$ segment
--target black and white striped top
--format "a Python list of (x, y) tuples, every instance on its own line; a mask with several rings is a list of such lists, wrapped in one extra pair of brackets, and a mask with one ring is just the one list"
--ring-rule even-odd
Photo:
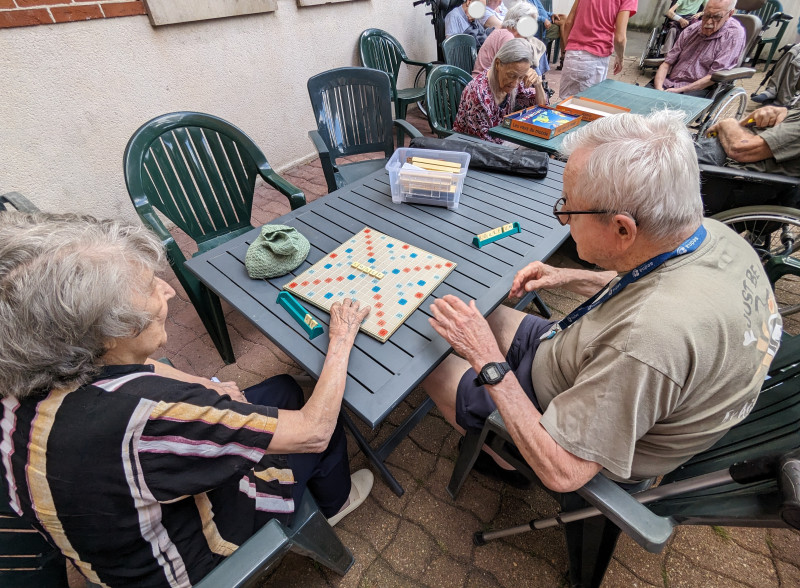
[(110, 586), (185, 587), (198, 581), (271, 518), (289, 519), (295, 508), (290, 493), (295, 480), (284, 456), (264, 456), (277, 425), (278, 409), (235, 402), (206, 388), (154, 375), (151, 366), (108, 366), (93, 382), (71, 392), (56, 391), (20, 400), (5, 398), (0, 405), (0, 472), (13, 509), (37, 528), (93, 582)]

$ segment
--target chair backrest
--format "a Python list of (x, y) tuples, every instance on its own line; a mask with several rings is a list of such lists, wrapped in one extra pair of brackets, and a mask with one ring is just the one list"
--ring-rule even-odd
[(732, 15), (745, 29), (746, 37), (745, 45), (739, 59), (738, 66), (742, 65), (746, 58), (751, 52), (757, 43), (762, 26), (762, 21), (756, 16), (752, 14), (737, 14)]
[(457, 115), (463, 90), (472, 80), (471, 75), (466, 71), (451, 65), (442, 65), (434, 68), (428, 77), (426, 89), (426, 101), (428, 108), (428, 118), (434, 132), (441, 138), (451, 134), (454, 121)]
[(196, 241), (200, 243), (234, 230), (250, 226), (254, 186), (259, 170), (269, 170), (269, 165), (263, 153), (247, 135), (235, 126), (215, 116), (194, 112), (175, 112), (157, 117), (146, 123), (136, 131), (129, 141), (124, 154), (124, 170), (128, 191), (139, 214), (152, 214), (151, 206), (156, 208)]
[(775, 12), (783, 12), (783, 8), (778, 0), (767, 0), (758, 8), (752, 8), (747, 11), (741, 11), (758, 17), (765, 24)]
[(393, 89), (395, 85), (400, 67), (407, 56), (399, 41), (387, 32), (376, 28), (371, 28), (362, 32), (359, 41), (359, 48), (362, 64), (366, 67), (383, 71), (390, 75)]
[[(772, 455), (782, 455), (800, 447), (800, 337), (785, 338), (770, 370), (770, 375), (764, 385), (754, 408), (744, 421), (730, 430), (710, 449), (694, 457), (663, 478), (661, 485), (725, 469), (737, 462)], [(776, 479), (747, 485), (734, 483), (707, 490), (700, 490), (650, 504), (651, 509), (658, 514), (669, 515), (677, 522), (685, 524), (726, 524), (749, 523), (758, 526), (771, 526), (770, 521), (780, 525), (779, 509), (781, 502)]]
[(463, 34), (458, 34), (445, 39), (442, 45), (445, 63), (471, 73), (477, 58), (477, 46), (475, 36)]
[(393, 151), (391, 85), (389, 75), (381, 70), (355, 67), (344, 67), (317, 74), (308, 80), (307, 85), (319, 133), (334, 158), (350, 155), (383, 151), (388, 158)]

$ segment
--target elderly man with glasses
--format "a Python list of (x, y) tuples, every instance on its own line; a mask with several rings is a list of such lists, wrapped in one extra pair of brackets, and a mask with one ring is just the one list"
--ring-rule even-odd
[[(578, 489), (601, 470), (617, 482), (634, 483), (667, 473), (710, 446), (751, 411), (781, 336), (781, 321), (772, 291), (755, 250), (720, 222), (703, 218), (698, 166), (692, 142), (679, 114), (663, 111), (645, 117), (629, 114), (603, 118), (567, 136), (563, 144), (568, 160), (564, 173), (564, 191), (553, 212), (561, 223), (568, 224), (580, 257), (606, 271), (558, 268), (535, 262), (517, 273), (510, 293), (514, 298), (539, 288), (564, 288), (591, 298), (563, 319), (554, 323), (501, 305), (485, 320), (475, 305), (448, 294), (431, 305), (431, 325), (455, 350), (422, 384), (446, 418), (460, 431), (481, 428), (487, 416), (497, 407), (523, 457), (547, 487), (561, 492)], [(475, 469), (518, 486), (522, 476), (507, 464), (482, 453)]]
[(701, 20), (690, 25), (684, 30), (658, 69), (654, 78), (648, 85), (657, 89), (703, 97), (708, 96), (713, 88), (711, 76), (714, 72), (737, 67), (746, 42), (745, 30), (737, 20), (729, 18), (734, 12), (736, 0), (710, 0), (703, 11)]

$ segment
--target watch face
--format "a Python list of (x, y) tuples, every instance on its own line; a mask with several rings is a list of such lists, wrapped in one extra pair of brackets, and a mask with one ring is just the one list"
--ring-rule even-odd
[(490, 365), (485, 368), (486, 379), (491, 381), (497, 379), (501, 377), (501, 373), (500, 372), (495, 365)]

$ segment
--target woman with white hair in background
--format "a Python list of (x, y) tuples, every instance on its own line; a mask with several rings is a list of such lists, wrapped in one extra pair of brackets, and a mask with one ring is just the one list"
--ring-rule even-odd
[(546, 49), (543, 43), (534, 37), (535, 30), (527, 37), (518, 31), (518, 26), (521, 20), (527, 18), (532, 19), (528, 22), (535, 23), (538, 17), (538, 12), (533, 5), (523, 1), (517, 3), (508, 11), (501, 28), (497, 28), (489, 35), (478, 53), (472, 73), (473, 79), (490, 68), (499, 49), (507, 42), (515, 38), (524, 38), (531, 44), (534, 54), (534, 63), (538, 64)]
[(530, 66), (536, 62), (532, 46), (527, 40), (519, 38), (506, 42), (497, 53), (490, 68), (473, 79), (464, 89), (456, 118), (453, 125), (454, 131), (498, 143), (503, 141), (488, 136), (489, 129), (500, 124), (503, 118), (512, 112), (523, 108), (546, 103), (546, 95), (540, 78)]

